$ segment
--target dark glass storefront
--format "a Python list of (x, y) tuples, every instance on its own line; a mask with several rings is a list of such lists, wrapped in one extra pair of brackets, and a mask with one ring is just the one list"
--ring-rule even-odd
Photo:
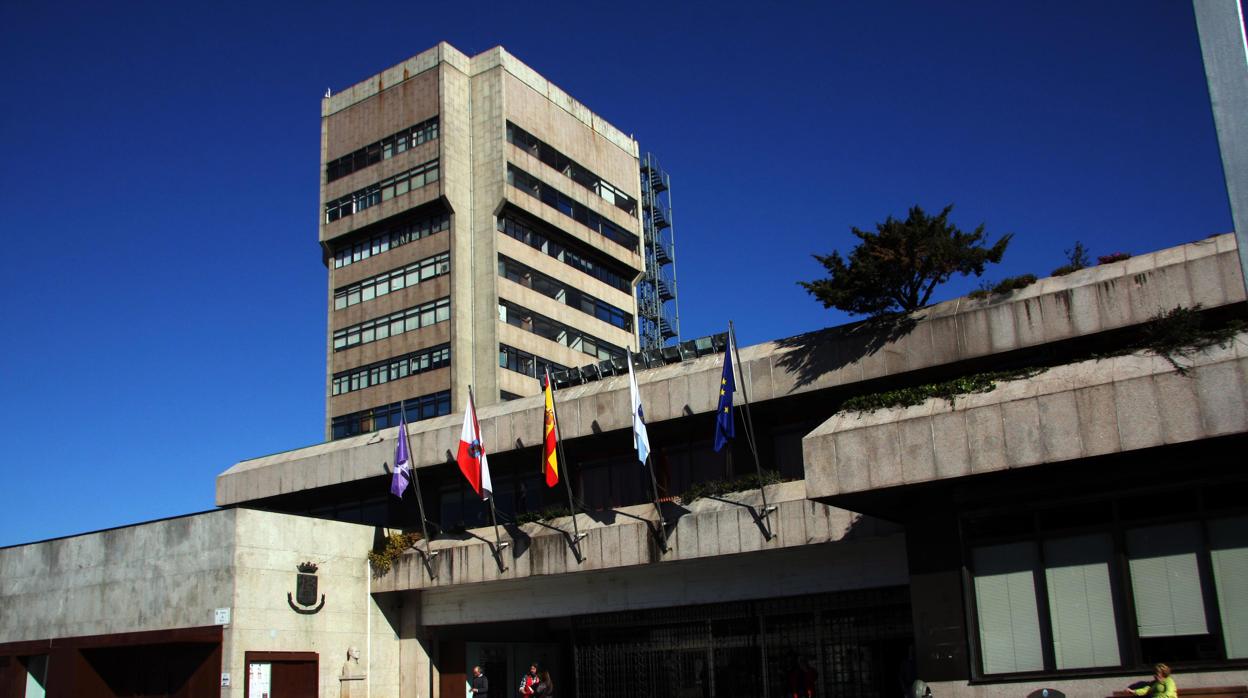
[(898, 695), (913, 672), (908, 659), (913, 634), (908, 589), (893, 588), (578, 617), (571, 620), (577, 695), (604, 698), (668, 697), (675, 698), (780, 698), (811, 687), (815, 696), (870, 698)]

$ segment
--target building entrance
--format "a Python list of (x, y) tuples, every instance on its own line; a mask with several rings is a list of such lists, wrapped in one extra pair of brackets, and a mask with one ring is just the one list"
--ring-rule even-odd
[(558, 689), (565, 674), (562, 670), (560, 645), (551, 643), (467, 642), (466, 649), (467, 680), (471, 679), (471, 667), (480, 665), (488, 679), (490, 687), (489, 698), (513, 698), (517, 696), (521, 678), (532, 663), (550, 672), (553, 685)]
[(247, 667), (245, 679), (244, 694), (246, 698), (318, 698), (318, 654), (311, 652), (249, 652), (244, 653)]
[(913, 672), (907, 661), (913, 637), (908, 590), (895, 588), (579, 617), (572, 619), (577, 695), (601, 698), (635, 698), (641, 696), (680, 698), (786, 698), (795, 694), (843, 698), (881, 698), (900, 694)]

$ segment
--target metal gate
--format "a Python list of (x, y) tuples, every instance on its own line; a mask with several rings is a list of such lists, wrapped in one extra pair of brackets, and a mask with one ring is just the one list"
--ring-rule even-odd
[(577, 695), (599, 698), (757, 698), (783, 698), (794, 694), (848, 698), (885, 698), (901, 694), (905, 660), (913, 638), (908, 590), (901, 587), (767, 600), (585, 616), (572, 619)]

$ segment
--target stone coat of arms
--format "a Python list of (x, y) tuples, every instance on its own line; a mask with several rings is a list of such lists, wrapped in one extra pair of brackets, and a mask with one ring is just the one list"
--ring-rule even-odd
[(318, 587), (317, 564), (310, 562), (305, 562), (298, 565), (298, 573), (296, 581), (296, 591), (293, 595), (288, 591), (288, 603), (296, 613), (305, 614), (314, 614), (320, 611), (325, 603), (325, 595), (321, 593), (318, 605), (317, 598)]

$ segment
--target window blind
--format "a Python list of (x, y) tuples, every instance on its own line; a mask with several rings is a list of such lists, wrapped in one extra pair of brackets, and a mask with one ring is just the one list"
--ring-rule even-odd
[(1112, 555), (1112, 540), (1108, 534), (1097, 534), (1047, 541), (1045, 545), (1046, 584), (1050, 610), (1056, 669), (1088, 667), (1116, 666), (1121, 663), (1116, 626), (1116, 620), (1110, 581), (1110, 562)]
[(984, 674), (991, 674), (1038, 670), (1044, 669), (1035, 584), (1036, 550), (1032, 542), (979, 547), (973, 550), (974, 578), (980, 642)]
[(1197, 523), (1183, 523), (1127, 530), (1126, 538), (1132, 589), (1134, 593), (1138, 631), (1141, 638), (1204, 634), (1208, 633), (1196, 554), (1201, 546), (1200, 530)]
[(1227, 655), (1227, 659), (1248, 657), (1248, 516), (1210, 521), (1211, 557)]

